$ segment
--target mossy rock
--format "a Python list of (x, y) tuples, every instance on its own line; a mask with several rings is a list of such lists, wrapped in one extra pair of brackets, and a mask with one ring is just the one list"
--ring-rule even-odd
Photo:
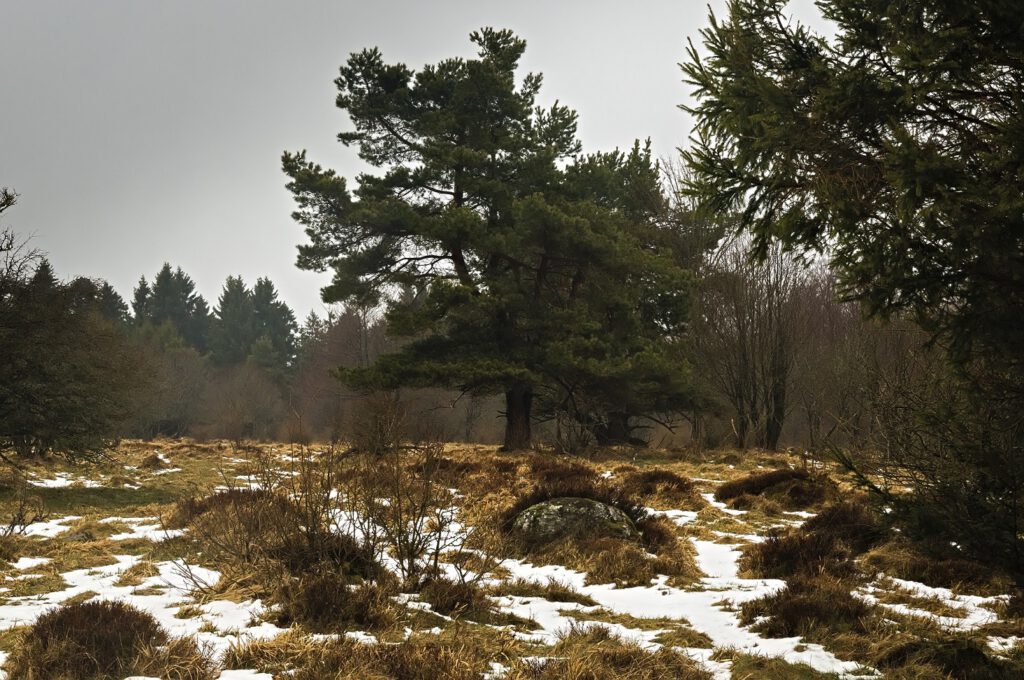
[(513, 528), (530, 544), (542, 544), (566, 537), (611, 538), (638, 540), (641, 534), (629, 517), (617, 508), (595, 500), (576, 497), (559, 497), (538, 503), (523, 510), (513, 522)]

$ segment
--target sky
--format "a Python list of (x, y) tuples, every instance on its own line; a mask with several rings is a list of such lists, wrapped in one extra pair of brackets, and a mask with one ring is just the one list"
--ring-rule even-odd
[[(241, 275), (249, 284), (268, 275), (301, 320), (310, 310), (323, 311), (318, 292), (330, 276), (296, 269), (295, 248), (305, 236), (289, 215), (294, 207), (279, 165), (282, 151), (307, 149), (311, 159), (350, 178), (365, 168), (354, 150), (336, 142), (336, 133), (350, 128), (345, 114), (334, 106), (336, 71), (352, 52), (377, 45), (388, 62), (403, 62), (414, 68), (452, 56), (475, 56), (467, 35), (482, 26), (511, 29), (528, 42), (521, 70), (545, 74), (539, 104), (557, 100), (579, 111), (579, 134), (586, 151), (609, 150), (649, 137), (658, 157), (674, 156), (690, 135), (691, 121), (677, 106), (692, 101), (677, 64), (685, 59), (686, 39), (699, 43), (698, 30), (707, 25), (708, 4), (692, 0), (448, 1), (164, 0), (0, 0), (0, 184), (17, 190), (20, 200), (0, 220), (47, 254), (59, 275), (106, 278), (127, 300), (140, 276), (151, 278), (165, 261), (183, 268), (213, 305), (227, 275)], [(824, 29), (811, 0), (794, 0), (789, 7), (796, 19)], [(712, 0), (709, 7), (722, 17), (726, 0)]]

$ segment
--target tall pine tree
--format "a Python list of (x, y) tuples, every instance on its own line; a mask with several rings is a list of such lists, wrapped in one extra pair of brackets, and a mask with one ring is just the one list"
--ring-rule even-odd
[[(355, 385), (439, 385), (475, 392), (497, 391), (505, 394), (505, 449), (529, 447), (535, 397), (557, 385), (569, 367), (579, 371), (584, 361), (620, 364), (628, 343), (601, 347), (607, 313), (599, 313), (603, 290), (612, 290), (626, 272), (658, 271), (647, 281), (657, 287), (682, 285), (684, 277), (669, 272), (672, 258), (651, 247), (646, 235), (631, 232), (620, 209), (568, 178), (565, 165), (590, 162), (577, 158), (576, 113), (558, 104), (546, 109), (534, 106), (542, 77), (528, 73), (517, 86), (516, 70), (526, 44), (508, 31), (484, 29), (470, 36), (479, 49), (476, 59), (452, 58), (414, 72), (402, 64), (386, 65), (376, 48), (353, 54), (337, 78), (338, 106), (348, 113), (356, 129), (338, 136), (343, 143), (357, 146), (361, 157), (382, 172), (358, 176), (358, 189), (350, 191), (344, 178), (307, 160), (304, 152), (284, 155), (283, 164), (299, 207), (294, 217), (305, 226), (310, 243), (299, 248), (299, 267), (333, 271), (333, 282), (322, 291), (324, 301), (362, 303), (404, 292), (404, 302), (389, 305), (388, 331), (412, 339), (398, 351), (381, 357), (371, 369), (344, 371), (345, 378)], [(633, 275), (632, 294), (643, 288), (643, 275)], [(564, 353), (569, 341), (576, 342), (570, 356)]]

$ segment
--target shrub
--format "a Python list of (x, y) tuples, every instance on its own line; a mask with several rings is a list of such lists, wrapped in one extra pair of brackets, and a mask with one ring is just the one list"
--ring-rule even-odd
[(186, 526), (197, 518), (210, 512), (236, 512), (241, 517), (256, 519), (266, 507), (282, 513), (292, 512), (292, 508), (287, 499), (275, 492), (261, 489), (241, 488), (231, 488), (200, 497), (189, 497), (178, 501), (169, 521), (171, 527), (180, 528)]
[(158, 649), (168, 643), (168, 635), (152, 616), (125, 603), (114, 601), (89, 601), (51, 609), (40, 616), (24, 635), (4, 666), (10, 678), (30, 678), (34, 680), (64, 680), (71, 678), (86, 680), (137, 675), (159, 668), (163, 677), (202, 680), (213, 677), (212, 663), (190, 640), (176, 641), (164, 649)]
[(283, 536), (278, 544), (269, 547), (267, 553), (269, 557), (279, 562), (293, 575), (300, 575), (319, 570), (326, 570), (350, 576), (356, 576), (366, 579), (379, 579), (386, 578), (386, 572), (374, 558), (370, 550), (350, 536), (336, 533), (312, 534), (304, 535), (296, 533), (290, 533)]

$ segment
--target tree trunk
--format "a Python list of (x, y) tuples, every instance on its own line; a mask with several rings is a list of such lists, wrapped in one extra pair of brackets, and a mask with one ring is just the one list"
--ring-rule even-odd
[(516, 383), (507, 389), (505, 393), (506, 403), (506, 425), (504, 441), (502, 450), (507, 451), (524, 450), (530, 448), (532, 443), (531, 426), (532, 387), (524, 383)]
[(610, 412), (606, 414), (606, 422), (595, 428), (595, 434), (598, 444), (603, 445), (609, 445), (629, 443), (630, 439), (629, 414), (622, 412)]

